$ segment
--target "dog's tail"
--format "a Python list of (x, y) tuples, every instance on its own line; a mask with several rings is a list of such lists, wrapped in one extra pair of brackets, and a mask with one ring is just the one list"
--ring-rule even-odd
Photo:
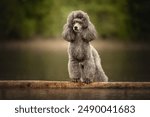
[(95, 64), (96, 68), (95, 77), (95, 81), (106, 82), (108, 82), (108, 78), (105, 73), (101, 65), (101, 61), (97, 51), (96, 50), (93, 46), (91, 46), (92, 50), (92, 52)]

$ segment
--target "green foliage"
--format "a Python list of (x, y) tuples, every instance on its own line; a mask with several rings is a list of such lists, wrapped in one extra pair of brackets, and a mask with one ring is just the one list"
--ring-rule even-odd
[(149, 34), (150, 30), (150, 1), (148, 0), (143, 1), (141, 0), (128, 0), (128, 8), (130, 20), (131, 30), (130, 29), (131, 35), (134, 38), (132, 39), (136, 39), (149, 40), (150, 38), (150, 32)]
[[(1, 0), (0, 3), (0, 35), (1, 37), (12, 38), (25, 38), (32, 37), (36, 35), (43, 35), (47, 30), (47, 25), (50, 24), (50, 18), (47, 20), (49, 15), (51, 6), (52, 4), (51, 0)], [(48, 22), (46, 24), (45, 21), (47, 21)]]
[[(127, 18), (125, 10), (123, 9), (124, 3), (125, 5), (124, 0), (120, 1), (121, 0), (116, 0), (116, 3), (111, 0), (99, 0), (101, 1), (93, 2), (92, 0), (92, 2), (89, 6), (87, 10), (89, 12), (91, 12), (91, 17), (94, 20), (97, 27), (97, 29), (99, 33), (103, 38), (112, 37), (124, 37), (126, 36), (126, 32), (125, 32), (127, 27), (123, 24), (127, 21)], [(121, 8), (119, 7), (122, 6)]]
[(93, 22), (98, 32), (98, 34), (104, 38), (120, 38), (124, 39), (132, 37), (137, 38), (137, 37), (142, 38), (144, 34), (145, 39), (150, 37), (149, 31), (150, 29), (149, 17), (150, 7), (149, 8), (150, 3), (149, 1), (133, 0), (77, 0), (0, 0), (0, 37), (5, 38), (24, 38), (26, 39), (30, 37), (40, 36), (45, 37), (60, 37), (64, 23), (66, 22), (67, 15), (73, 10), (77, 10), (80, 9), (88, 13), (92, 22)]

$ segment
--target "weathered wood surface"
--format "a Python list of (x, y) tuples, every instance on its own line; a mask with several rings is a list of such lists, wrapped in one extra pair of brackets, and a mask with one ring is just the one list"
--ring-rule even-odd
[(88, 84), (82, 83), (75, 83), (67, 81), (50, 81), (34, 80), (4, 80), (0, 81), (0, 88), (46, 88), (53, 89), (51, 88), (68, 89), (75, 89), (80, 88), (78, 89), (83, 88), (84, 90), (84, 88), (88, 89), (86, 88), (93, 89), (91, 88), (96, 89), (141, 89), (139, 88), (144, 89), (150, 89), (150, 82), (96, 82)]

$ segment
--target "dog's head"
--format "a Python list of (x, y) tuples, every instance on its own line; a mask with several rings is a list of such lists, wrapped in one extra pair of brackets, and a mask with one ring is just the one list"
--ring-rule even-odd
[(95, 39), (96, 38), (96, 34), (97, 34), (94, 26), (91, 22), (89, 18), (88, 14), (80, 10), (76, 10), (78, 11), (73, 11), (68, 15), (67, 22), (64, 26), (63, 31), (63, 33), (62, 34), (64, 39), (70, 42), (73, 42), (75, 40), (77, 32), (78, 33), (79, 33), (82, 39), (83, 40), (87, 42), (89, 42)]
[(88, 27), (89, 18), (87, 14), (87, 13), (84, 12), (80, 10), (76, 11), (71, 12), (69, 16), (68, 17), (68, 21), (67, 19), (70, 29), (71, 27), (73, 31), (77, 33), (82, 31), (84, 29)]

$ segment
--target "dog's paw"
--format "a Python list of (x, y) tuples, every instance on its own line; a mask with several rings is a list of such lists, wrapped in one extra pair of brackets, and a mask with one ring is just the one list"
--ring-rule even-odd
[(76, 83), (81, 82), (80, 79), (81, 78), (74, 78), (73, 77), (72, 82)]
[(89, 78), (87, 78), (83, 80), (83, 84), (84, 83), (88, 84), (92, 82)]

